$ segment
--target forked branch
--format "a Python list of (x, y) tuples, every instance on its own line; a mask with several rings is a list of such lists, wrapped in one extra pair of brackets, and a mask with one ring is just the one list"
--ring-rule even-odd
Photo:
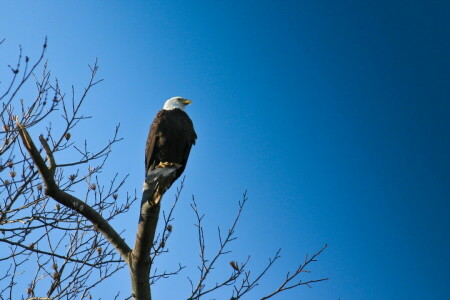
[(303, 264), (301, 264), (293, 274), (287, 273), (285, 280), (282, 283), (275, 291), (259, 300), (265, 300), (270, 298), (281, 292), (303, 285), (311, 287), (311, 284), (319, 282), (328, 280), (328, 278), (315, 279), (311, 280), (304, 281), (300, 280), (293, 282), (301, 273), (310, 273), (310, 271), (306, 269), (312, 262), (316, 262), (318, 256), (327, 248), (327, 244), (324, 247), (309, 258), (308, 259), (308, 255), (307, 255)]
[[(128, 256), (131, 251), (130, 247), (99, 213), (86, 203), (74, 196), (60, 189), (58, 185), (56, 184), (54, 176), (54, 170), (47, 166), (44, 161), (30, 136), (27, 131), (18, 120), (15, 120), (24, 146), (28, 152), (39, 172), (45, 185), (44, 193), (63, 205), (72, 209), (80, 214), (90, 221), (94, 226), (98, 230), (104, 235), (117, 250), (123, 259), (128, 263)], [(48, 159), (52, 162), (55, 162), (51, 152), (45, 153), (52, 158)]]

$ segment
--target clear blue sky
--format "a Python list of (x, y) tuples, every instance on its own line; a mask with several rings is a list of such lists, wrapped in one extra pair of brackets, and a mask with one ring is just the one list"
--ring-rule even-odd
[[(277, 299), (449, 299), (450, 257), (450, 1), (246, 1), (2, 1), (0, 5), (0, 38), (7, 39), (0, 49), (0, 74), (7, 74), (7, 63), (15, 63), (20, 43), (26, 55), (35, 60), (46, 35), (50, 41), (47, 56), (53, 73), (67, 90), (74, 83), (80, 92), (89, 75), (87, 65), (98, 58), (100, 66), (99, 76), (105, 80), (90, 95), (84, 111), (95, 117), (80, 129), (93, 146), (106, 142), (117, 123), (121, 123), (121, 136), (125, 138), (116, 148), (104, 176), (118, 172), (131, 175), (124, 191), (140, 190), (144, 168), (144, 147), (149, 125), (166, 98), (179, 95), (192, 99), (194, 104), (187, 108), (199, 137), (186, 170), (186, 187), (176, 214), (173, 239), (168, 243), (171, 250), (157, 268), (174, 267), (180, 262), (189, 266), (182, 274), (155, 287), (155, 299), (184, 299), (190, 289), (186, 277), (195, 273), (197, 255), (193, 214), (188, 205), (193, 194), (205, 213), (210, 249), (217, 247), (216, 227), (229, 224), (245, 189), (250, 199), (243, 216), (233, 254), (224, 260), (225, 265), (230, 259), (242, 261), (250, 252), (252, 265), (256, 270), (281, 246), (282, 258), (250, 300), (276, 287), (287, 271), (326, 243), (329, 247), (312, 270), (315, 277), (330, 277), (330, 281), (286, 293)], [(127, 270), (100, 287), (97, 295), (118, 289), (129, 291)], [(136, 227), (138, 206), (117, 226), (124, 230), (127, 241), (132, 244)], [(218, 294), (216, 299), (227, 299), (228, 294)], [(165, 196), (168, 204), (173, 196), (172, 191)]]

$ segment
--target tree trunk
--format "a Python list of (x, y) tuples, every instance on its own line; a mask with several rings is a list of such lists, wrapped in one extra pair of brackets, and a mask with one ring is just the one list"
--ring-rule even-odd
[(136, 237), (135, 246), (130, 255), (129, 263), (132, 285), (132, 296), (134, 300), (151, 300), (150, 277), (151, 262), (150, 255), (154, 240), (155, 232), (159, 216), (161, 199), (164, 193), (169, 189), (173, 182), (178, 167), (157, 168), (150, 173), (144, 183), (139, 222)]

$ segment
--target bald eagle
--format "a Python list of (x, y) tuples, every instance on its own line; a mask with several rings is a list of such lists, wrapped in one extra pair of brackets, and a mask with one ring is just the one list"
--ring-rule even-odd
[(190, 100), (180, 97), (174, 97), (167, 100), (164, 105), (162, 110), (157, 113), (155, 118), (151, 125), (146, 145), (145, 160), (146, 176), (148, 176), (150, 171), (160, 167), (175, 166), (180, 166), (176, 172), (174, 182), (183, 173), (188, 159), (191, 148), (195, 143), (197, 136), (191, 120), (185, 111), (186, 105), (191, 104)]

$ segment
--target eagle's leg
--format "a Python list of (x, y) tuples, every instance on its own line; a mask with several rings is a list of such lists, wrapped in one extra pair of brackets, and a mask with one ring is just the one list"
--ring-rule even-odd
[(181, 167), (181, 164), (177, 163), (169, 162), (161, 162), (154, 168), (158, 168), (175, 167)]

